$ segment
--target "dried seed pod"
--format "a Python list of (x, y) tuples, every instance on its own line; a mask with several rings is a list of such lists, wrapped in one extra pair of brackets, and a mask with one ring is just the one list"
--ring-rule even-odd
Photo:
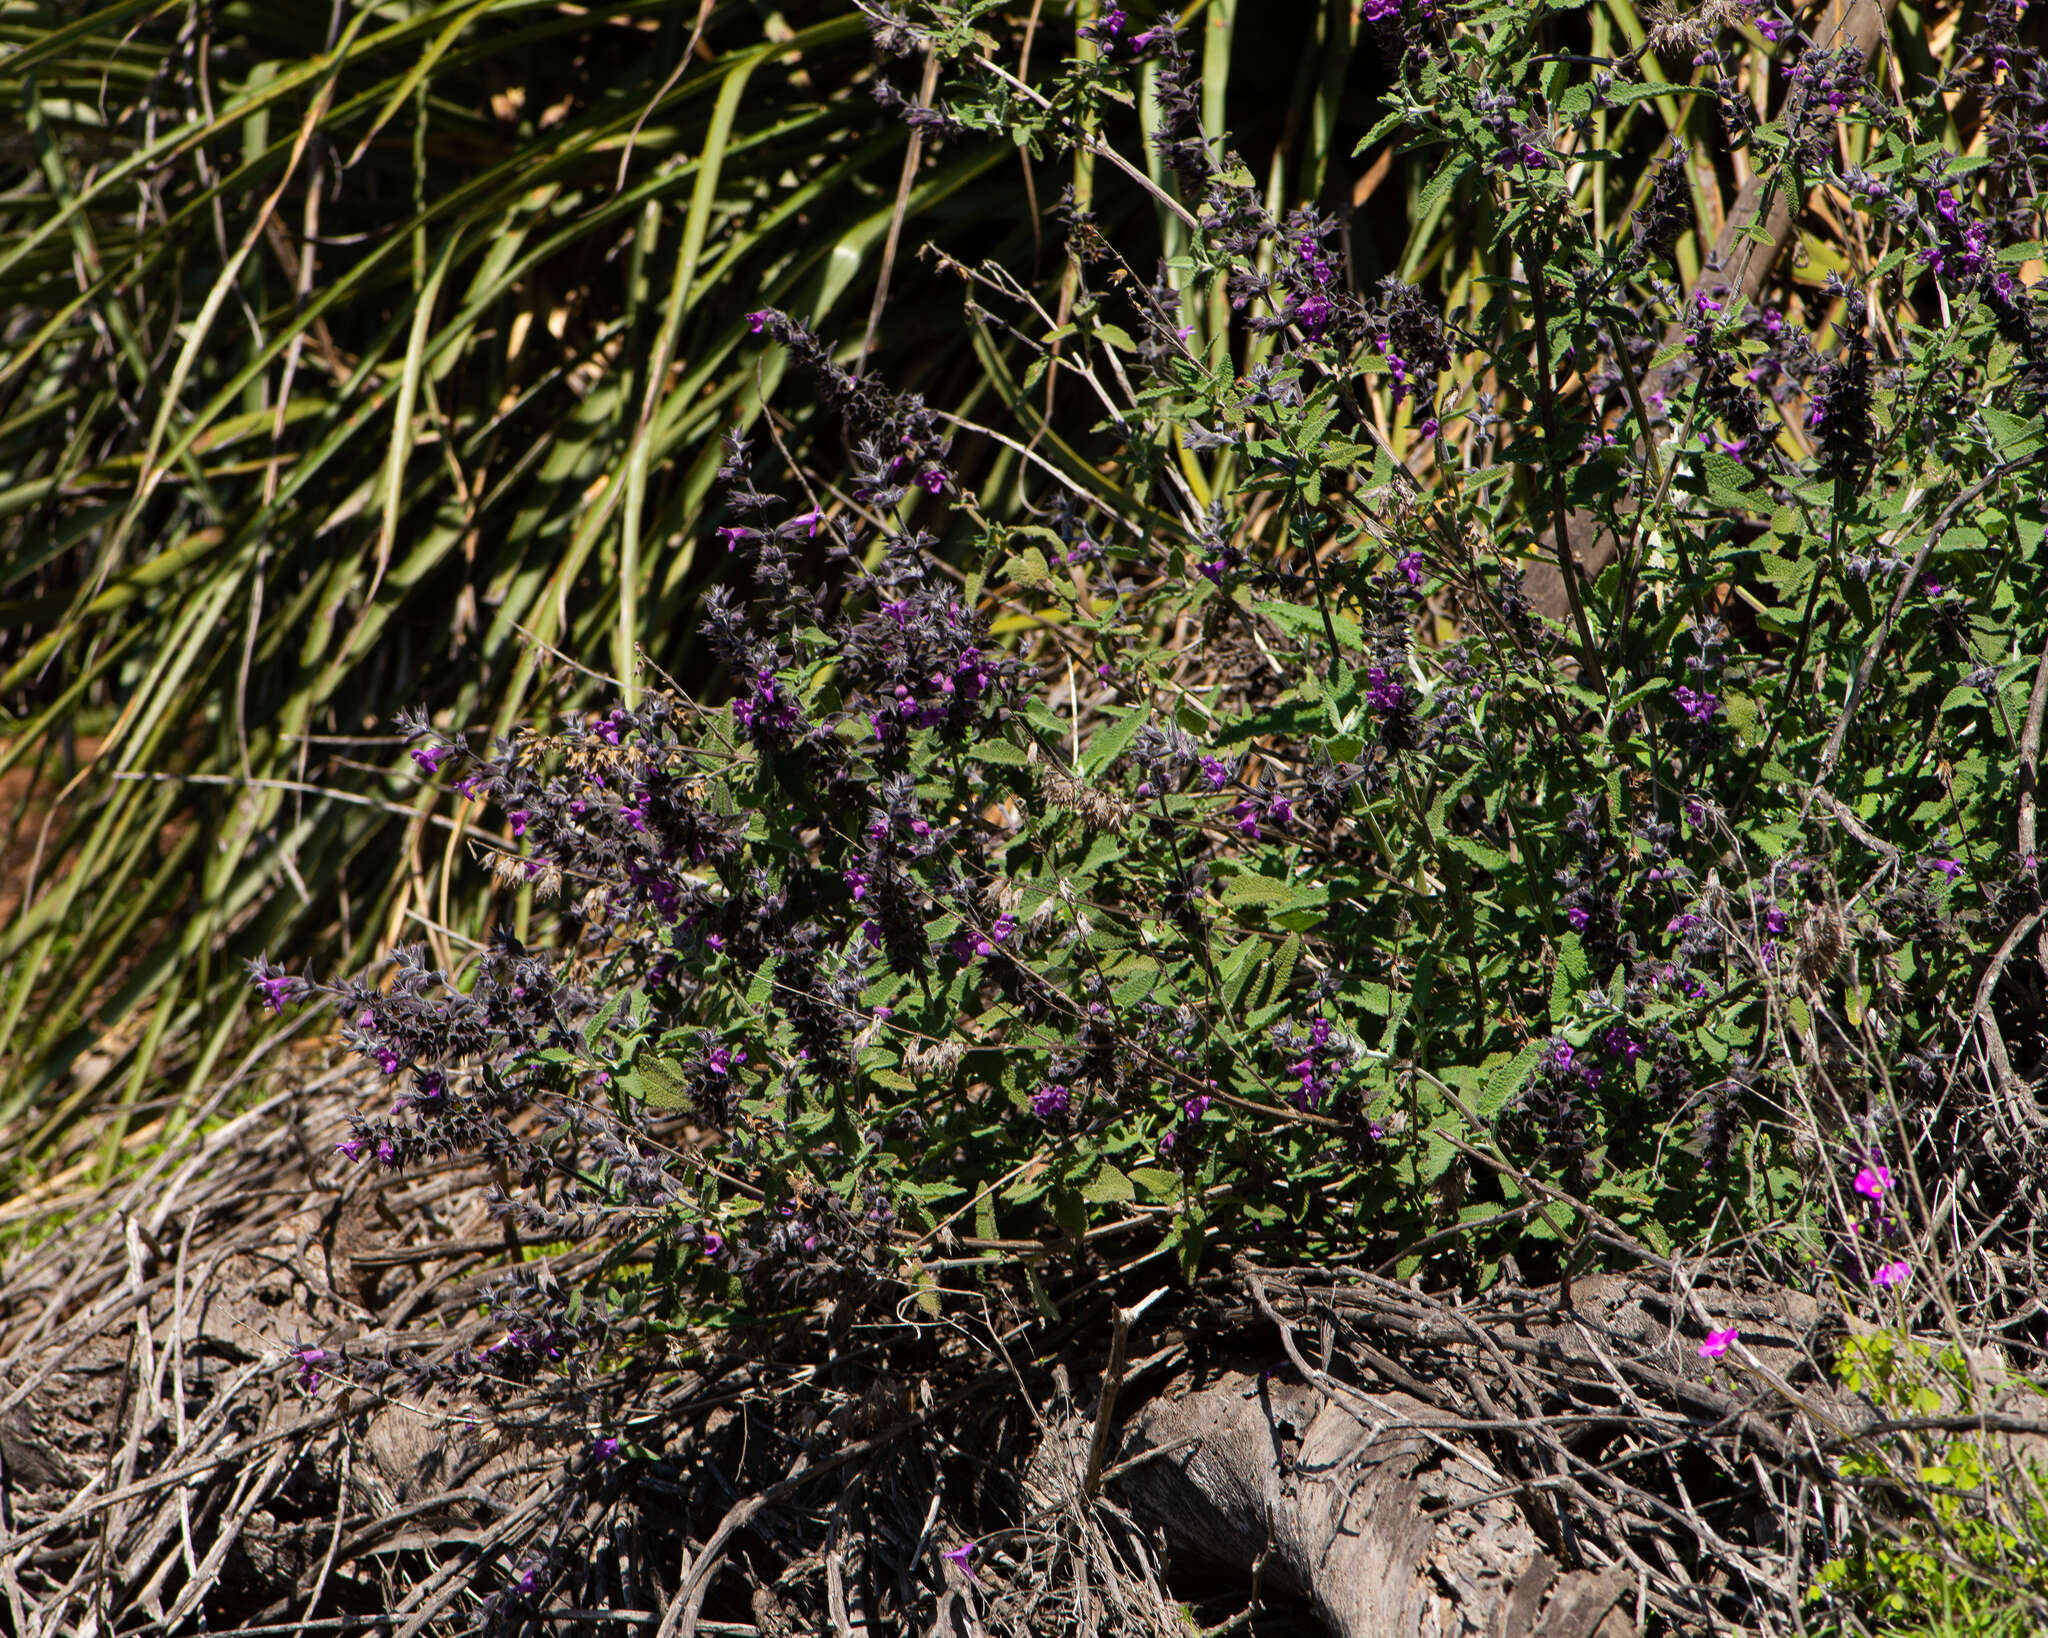
[(1797, 966), (1800, 977), (1808, 984), (1820, 985), (1831, 975), (1841, 960), (1847, 941), (1846, 926), (1839, 910), (1830, 903), (1812, 907), (1799, 930), (1797, 944)]
[(1097, 789), (1055, 768), (1045, 767), (1041, 787), (1052, 802), (1077, 813), (1090, 829), (1121, 833), (1130, 819), (1133, 810), (1128, 802)]

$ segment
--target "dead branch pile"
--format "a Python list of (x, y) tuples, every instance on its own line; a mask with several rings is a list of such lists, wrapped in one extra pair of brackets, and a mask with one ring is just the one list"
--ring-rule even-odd
[[(21, 1638), (140, 1632), (930, 1633), (1160, 1633), (1223, 1629), (1433, 1638), (1462, 1634), (1595, 1638), (1655, 1630), (1789, 1630), (1804, 1576), (1842, 1545), (1841, 1450), (1879, 1425), (1876, 1410), (1831, 1386), (1831, 1328), (1811, 1299), (1688, 1281), (1679, 1267), (1467, 1299), (1352, 1271), (1232, 1270), (1123, 1308), (1148, 1256), (1115, 1271), (1049, 1246), (1035, 1296), (1001, 1267), (917, 1303), (826, 1304), (760, 1332), (689, 1329), (628, 1317), (615, 1328), (603, 1367), (517, 1376), (481, 1368), (505, 1322), (484, 1300), (503, 1281), (576, 1283), (604, 1253), (596, 1244), (538, 1255), (483, 1212), (484, 1172), (454, 1168), (386, 1177), (335, 1163), (347, 1088), (285, 1094), (170, 1152), (7, 1265), (0, 1291), (0, 1611)], [(2036, 1442), (2017, 1399), (1947, 1423)], [(324, 1370), (341, 1350), (398, 1365), (374, 1387)], [(1741, 1341), (1710, 1363), (1698, 1343), (1732, 1325)]]

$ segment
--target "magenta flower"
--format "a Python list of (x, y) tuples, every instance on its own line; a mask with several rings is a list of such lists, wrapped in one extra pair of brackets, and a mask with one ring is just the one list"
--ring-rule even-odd
[(1229, 783), (1230, 773), (1228, 767), (1222, 760), (1213, 756), (1205, 756), (1200, 759), (1200, 769), (1202, 776), (1213, 790), (1220, 791)]
[(1928, 868), (1943, 875), (1951, 883), (1961, 876), (1963, 869), (1958, 861), (1944, 858), (1930, 861)]
[(1420, 586), (1424, 578), (1424, 555), (1419, 551), (1411, 551), (1398, 560), (1398, 568), (1411, 586)]
[(335, 1151), (342, 1154), (352, 1162), (359, 1163), (368, 1146), (367, 1139), (360, 1136), (354, 1136), (334, 1145)]
[(777, 315), (773, 309), (752, 312), (745, 316), (752, 334), (761, 334)]
[(412, 748), (410, 754), (424, 775), (431, 776), (438, 774), (442, 764), (454, 754), (454, 747), (438, 746)]
[(301, 1345), (291, 1349), (291, 1356), (297, 1361), (299, 1385), (310, 1392), (317, 1387), (322, 1378), (322, 1371), (318, 1368), (331, 1358), (327, 1350), (315, 1346)]
[(1879, 1267), (1872, 1275), (1873, 1282), (1880, 1287), (1886, 1289), (1894, 1289), (1906, 1283), (1911, 1275), (1911, 1267), (1905, 1260), (1895, 1260)]
[(511, 834), (516, 840), (525, 835), (530, 817), (529, 810), (514, 810), (506, 815)]
[(976, 1549), (976, 1543), (969, 1541), (957, 1547), (945, 1550), (941, 1554), (942, 1559), (952, 1564), (972, 1582), (979, 1582), (973, 1571), (971, 1561)]
[(285, 1002), (291, 998), (297, 986), (297, 979), (287, 975), (277, 975), (260, 978), (256, 982), (256, 986), (262, 995), (265, 1004), (273, 1014), (281, 1014)]
[(595, 1440), (591, 1449), (594, 1460), (603, 1461), (615, 1457), (622, 1448), (622, 1440), (613, 1436), (607, 1436)]
[(1725, 1355), (1730, 1345), (1738, 1339), (1739, 1329), (1734, 1326), (1723, 1330), (1711, 1331), (1698, 1350), (1699, 1356), (1706, 1359), (1718, 1359)]
[(1853, 1189), (1875, 1203), (1880, 1200), (1892, 1183), (1892, 1175), (1886, 1167), (1880, 1165), (1875, 1167), (1867, 1166), (1860, 1169), (1854, 1180)]

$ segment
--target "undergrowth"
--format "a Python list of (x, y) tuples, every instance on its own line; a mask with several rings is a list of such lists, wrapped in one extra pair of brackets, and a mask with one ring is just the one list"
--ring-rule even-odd
[[(937, 63), (939, 98), (912, 119), (970, 138), (1118, 157), (1108, 134), (1134, 106), (1156, 162), (1118, 166), (1166, 222), (1156, 263), (1130, 261), (1084, 198), (1064, 202), (1065, 266), (1039, 281), (1002, 260), (940, 260), (966, 299), (961, 333), (1014, 413), (1056, 387), (1092, 403), (1092, 428), (1018, 446), (1040, 488), (1027, 522), (991, 517), (955, 462), (953, 425), (864, 365), (861, 327), (771, 305), (748, 316), (764, 368), (839, 424), (844, 462), (795, 461), (774, 437), (727, 437), (707, 544), (731, 569), (695, 615), (720, 677), (702, 696), (640, 671), (617, 706), (498, 735), (443, 713), (404, 724), (421, 777), (495, 810), (494, 877), (559, 907), (458, 962), (412, 947), (360, 982), (257, 968), (274, 1008), (324, 1000), (394, 1089), (342, 1146), (350, 1161), (397, 1170), (453, 1151), (499, 1162), (497, 1211), (529, 1238), (615, 1240), (614, 1274), (586, 1288), (524, 1290), (477, 1377), (600, 1361), (624, 1328), (797, 1326), (848, 1302), (880, 1323), (896, 1301), (943, 1307), (942, 1283), (1056, 1254), (1174, 1262), (1187, 1277), (1227, 1257), (1384, 1267), (1438, 1289), (1557, 1278), (1634, 1259), (1740, 1252), (1753, 1276), (1899, 1328), (1841, 1353), (1850, 1389), (1911, 1407), (1952, 1360), (1915, 1354), (1917, 1326), (2024, 1348), (2043, 1027), (2035, 783), (2048, 654), (2039, 478), (2048, 351), (2036, 175), (2048, 71), (2004, 8), (1978, 22), (1944, 69), (1814, 36), (1815, 16), (1733, 4), (1660, 21), (1633, 51), (1599, 50), (1524, 0), (1365, 8), (1398, 83), (1373, 134), (1428, 157), (1423, 197), (1459, 213), (1486, 251), (1475, 278), (1358, 281), (1337, 221), (1309, 207), (1277, 219), (1257, 178), (1203, 118), (1202, 75), (1172, 26), (1105, 8), (1046, 79), (1022, 83), (990, 55), (985, 5), (875, 18), (882, 55)], [(1906, 1468), (1903, 1536), (1849, 1509), (1818, 1589), (1858, 1621), (1956, 1623), (1941, 1552), (2030, 1577), (2039, 1503), (1994, 1504), (1965, 1439)], [(1632, 111), (1663, 97), (1712, 106), (1715, 168), (1758, 181), (1718, 265), (1681, 284), (1670, 254), (1701, 180)], [(1744, 283), (1777, 195), (1839, 221), (1823, 279)], [(1626, 175), (1631, 212), (1605, 224), (1581, 200), (1591, 165)], [(1874, 1445), (1841, 1473), (1899, 1487), (1896, 1451)], [(681, 1149), (654, 1140), (651, 1115), (683, 1109), (700, 1135)], [(1985, 110), (1969, 153), (1955, 143), (1956, 99)], [(327, 1374), (389, 1368), (322, 1354)], [(970, 547), (939, 551), (941, 514)]]

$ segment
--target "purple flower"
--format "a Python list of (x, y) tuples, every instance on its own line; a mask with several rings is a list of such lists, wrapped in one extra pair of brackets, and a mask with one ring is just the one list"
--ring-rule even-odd
[(749, 313), (746, 317), (751, 333), (759, 335), (779, 316), (773, 309), (765, 309)]
[(1266, 813), (1266, 820), (1276, 826), (1285, 826), (1293, 822), (1294, 816), (1294, 805), (1290, 797), (1276, 793), (1269, 798)]
[(929, 494), (938, 495), (946, 487), (947, 475), (942, 469), (931, 468), (921, 473), (917, 481)]
[(1717, 1359), (1725, 1355), (1729, 1347), (1739, 1337), (1739, 1328), (1731, 1327), (1724, 1330), (1711, 1331), (1698, 1350), (1699, 1356), (1706, 1359)]
[(1397, 566), (1411, 586), (1420, 586), (1424, 578), (1424, 555), (1418, 550), (1407, 553), (1398, 560)]
[(1952, 883), (1963, 874), (1963, 868), (1957, 860), (1944, 858), (1931, 860), (1928, 865), (1930, 869), (1941, 874)]
[(1872, 1275), (1873, 1282), (1883, 1289), (1894, 1289), (1906, 1283), (1912, 1272), (1909, 1263), (1903, 1260), (1895, 1260), (1879, 1267)]
[(1572, 906), (1567, 911), (1567, 919), (1575, 930), (1583, 931), (1590, 923), (1591, 915), (1589, 910), (1581, 906)]
[(396, 1074), (401, 1065), (401, 1058), (389, 1044), (379, 1043), (374, 1047), (374, 1054), (382, 1074), (388, 1076)]
[(391, 1137), (385, 1137), (377, 1143), (375, 1151), (378, 1162), (386, 1170), (397, 1170), (400, 1164), (400, 1157), (397, 1145)]
[(265, 1004), (273, 1014), (281, 1014), (285, 1002), (293, 997), (299, 981), (289, 975), (279, 974), (257, 978), (255, 982)]
[(1200, 760), (1200, 773), (1212, 790), (1221, 791), (1229, 783), (1230, 773), (1228, 766), (1220, 759), (1213, 756), (1203, 756)]
[(1940, 582), (1930, 575), (1924, 575), (1921, 581), (1921, 588), (1923, 595), (1930, 599), (1938, 598), (1942, 595), (1943, 589)]
[(1892, 1175), (1885, 1166), (1864, 1166), (1856, 1175), (1853, 1186), (1855, 1192), (1874, 1202), (1880, 1201), (1892, 1182)]
[(1389, 713), (1400, 710), (1406, 702), (1405, 686), (1391, 677), (1385, 667), (1376, 665), (1368, 668), (1367, 677), (1369, 686), (1365, 694), (1366, 701), (1378, 711)]
[(739, 543), (753, 537), (754, 531), (740, 526), (725, 526), (717, 529), (716, 534), (729, 554), (733, 552)]
[(725, 1247), (724, 1236), (715, 1230), (705, 1230), (701, 1236), (700, 1247), (704, 1256), (708, 1258), (716, 1258), (723, 1254)]
[(976, 1550), (976, 1543), (969, 1541), (957, 1547), (945, 1550), (941, 1554), (942, 1559), (952, 1564), (971, 1582), (978, 1582), (971, 1564), (971, 1560)]
[(531, 815), (529, 810), (513, 810), (507, 814), (509, 828), (514, 839), (524, 838)]
[(1031, 1105), (1033, 1114), (1043, 1121), (1065, 1116), (1070, 1109), (1071, 1097), (1069, 1088), (1062, 1084), (1047, 1084), (1032, 1096)]
[(454, 748), (446, 746), (428, 746), (411, 749), (410, 754), (424, 775), (431, 776), (438, 774), (442, 764), (454, 755)]
[(334, 1147), (335, 1151), (344, 1155), (353, 1163), (359, 1163), (368, 1146), (368, 1140), (361, 1136), (353, 1136), (348, 1139), (338, 1143)]
[(326, 1349), (308, 1345), (299, 1345), (290, 1350), (291, 1357), (297, 1361), (299, 1386), (309, 1391), (314, 1390), (322, 1379), (320, 1367), (332, 1357)]
[(1688, 719), (1697, 724), (1704, 724), (1712, 718), (1717, 708), (1717, 695), (1695, 690), (1681, 683), (1675, 691), (1675, 697)]
[(818, 527), (823, 520), (823, 513), (815, 507), (793, 517), (782, 527), (789, 529), (808, 526), (808, 538), (815, 538)]
[(1198, 1094), (1185, 1100), (1183, 1107), (1185, 1116), (1190, 1121), (1199, 1121), (1213, 1105), (1215, 1100), (1209, 1094)]
[(622, 1441), (614, 1436), (604, 1436), (593, 1442), (592, 1455), (596, 1461), (605, 1461), (617, 1456), (622, 1447)]
[(1301, 300), (1296, 306), (1294, 317), (1306, 335), (1312, 339), (1320, 337), (1330, 321), (1334, 310), (1327, 296), (1318, 291)]
[(867, 872), (856, 868), (847, 870), (843, 874), (844, 879), (851, 892), (851, 896), (854, 902), (859, 902), (864, 896), (870, 884), (870, 878)]
[(1258, 803), (1248, 799), (1239, 801), (1230, 810), (1237, 829), (1244, 835), (1251, 838), (1257, 838), (1260, 831)]

